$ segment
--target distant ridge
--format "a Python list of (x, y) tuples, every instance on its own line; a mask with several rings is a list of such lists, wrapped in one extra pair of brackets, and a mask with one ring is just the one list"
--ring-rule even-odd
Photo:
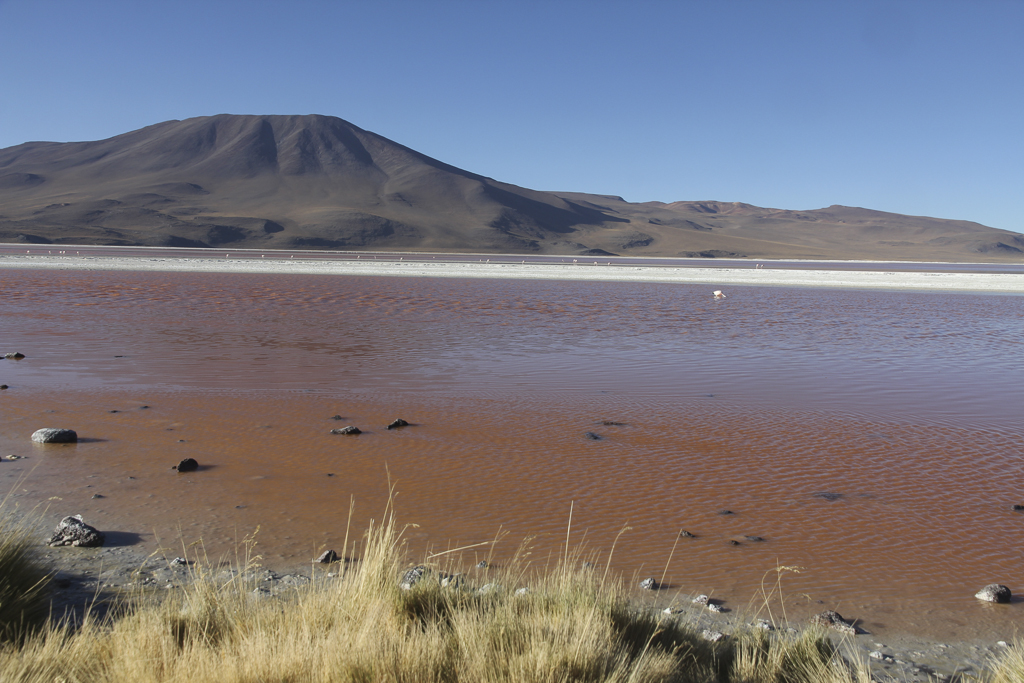
[(841, 206), (805, 211), (770, 209), (740, 203), (703, 201), (629, 203), (617, 196), (529, 190), (456, 168), (335, 117), (314, 115), (292, 116), (222, 115), (164, 122), (101, 141), (60, 143), (32, 142), (0, 150), (0, 242), (255, 248), (289, 248), (670, 256), (987, 261), (1024, 260), (1024, 236), (970, 222), (907, 216)]

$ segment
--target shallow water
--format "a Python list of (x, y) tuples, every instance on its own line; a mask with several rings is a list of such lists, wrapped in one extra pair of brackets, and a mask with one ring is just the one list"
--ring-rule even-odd
[[(384, 510), (391, 477), (400, 520), (420, 525), (409, 531), (410, 556), (504, 537), (491, 559), (509, 558), (523, 537), (534, 536), (531, 558), (542, 564), (564, 544), (572, 506), (570, 540), (606, 554), (615, 545), (612, 564), (626, 574), (655, 575), (684, 593), (711, 592), (742, 611), (783, 565), (783, 586), (796, 613), (833, 607), (871, 631), (904, 630), (941, 637), (1012, 636), (1022, 607), (979, 605), (972, 593), (995, 581), (1024, 594), (1020, 552), (1024, 515), (1010, 509), (1024, 500), (1024, 434), (1019, 409), (1024, 367), (1024, 296), (735, 287), (727, 300), (714, 301), (707, 287), (688, 285), (175, 273), (0, 271), (0, 351), (22, 351), (27, 359), (0, 361), (1, 450), (28, 458), (0, 464), (0, 481), (21, 481), (14, 499), (24, 506), (50, 498), (48, 517), (80, 513), (124, 542), (180, 554), (181, 543), (200, 538), (216, 557), (254, 530), (266, 565), (282, 567), (306, 562), (321, 549), (343, 545), (350, 498), (357, 502), (351, 537)], [(43, 426), (74, 427), (85, 441), (66, 447), (32, 445), (30, 433)], [(205, 469), (185, 476), (168, 469), (183, 457), (195, 457)], [(356, 437), (330, 435), (329, 429), (351, 423), (365, 431)], [(463, 553), (470, 562), (493, 552), (482, 545)], [(396, 416), (414, 423), (400, 430), (383, 429)], [(678, 539), (681, 528), (698, 537)]]

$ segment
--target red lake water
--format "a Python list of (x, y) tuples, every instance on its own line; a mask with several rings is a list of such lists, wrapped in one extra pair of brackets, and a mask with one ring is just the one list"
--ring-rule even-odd
[[(896, 630), (940, 637), (1013, 637), (1023, 605), (982, 605), (972, 593), (994, 581), (1024, 595), (1024, 512), (1024, 437), (1024, 296), (732, 286), (728, 299), (715, 301), (708, 286), (666, 284), (172, 273), (0, 270), (0, 352), (21, 351), (26, 359), (0, 361), (0, 452), (26, 458), (0, 463), (0, 477), (22, 509), (45, 503), (47, 524), (74, 513), (149, 552), (164, 547), (169, 557), (200, 538), (210, 556), (233, 555), (239, 540), (257, 530), (257, 551), (271, 568), (295, 569), (326, 548), (343, 548), (350, 500), (356, 501), (350, 540), (384, 512), (391, 481), (400, 522), (418, 525), (407, 532), (410, 557), (495, 540), (461, 553), (467, 561), (508, 559), (528, 536), (532, 561), (541, 567), (570, 540), (599, 557), (627, 576), (666, 578), (665, 597), (710, 592), (738, 612), (757, 605), (762, 585), (783, 565), (783, 587), (794, 615), (834, 608), (874, 633)], [(40, 427), (72, 427), (83, 440), (71, 446), (32, 445), (29, 436)], [(199, 460), (201, 471), (180, 475), (169, 468), (187, 456)], [(332, 435), (330, 429), (352, 424), (364, 431), (358, 436)], [(390, 432), (384, 427), (397, 417), (413, 424)]]

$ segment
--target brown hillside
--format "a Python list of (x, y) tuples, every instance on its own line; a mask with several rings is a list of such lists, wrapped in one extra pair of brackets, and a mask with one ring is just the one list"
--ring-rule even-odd
[(566, 254), (608, 253), (650, 256), (740, 256), (756, 258), (820, 258), (997, 261), (1024, 259), (1024, 236), (967, 222), (907, 216), (836, 206), (810, 211), (789, 211), (715, 201), (633, 204), (612, 196), (532, 191), (455, 168), (337, 118), (321, 116), (245, 116), (222, 115), (161, 123), (98, 142), (32, 142), (0, 150), (0, 241), (37, 243), (380, 250), (495, 252)]

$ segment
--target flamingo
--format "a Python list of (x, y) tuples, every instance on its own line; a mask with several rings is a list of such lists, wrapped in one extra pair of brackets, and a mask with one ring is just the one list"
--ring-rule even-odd
[(715, 290), (713, 293), (715, 299), (722, 299), (727, 298), (725, 294), (720, 290)]

